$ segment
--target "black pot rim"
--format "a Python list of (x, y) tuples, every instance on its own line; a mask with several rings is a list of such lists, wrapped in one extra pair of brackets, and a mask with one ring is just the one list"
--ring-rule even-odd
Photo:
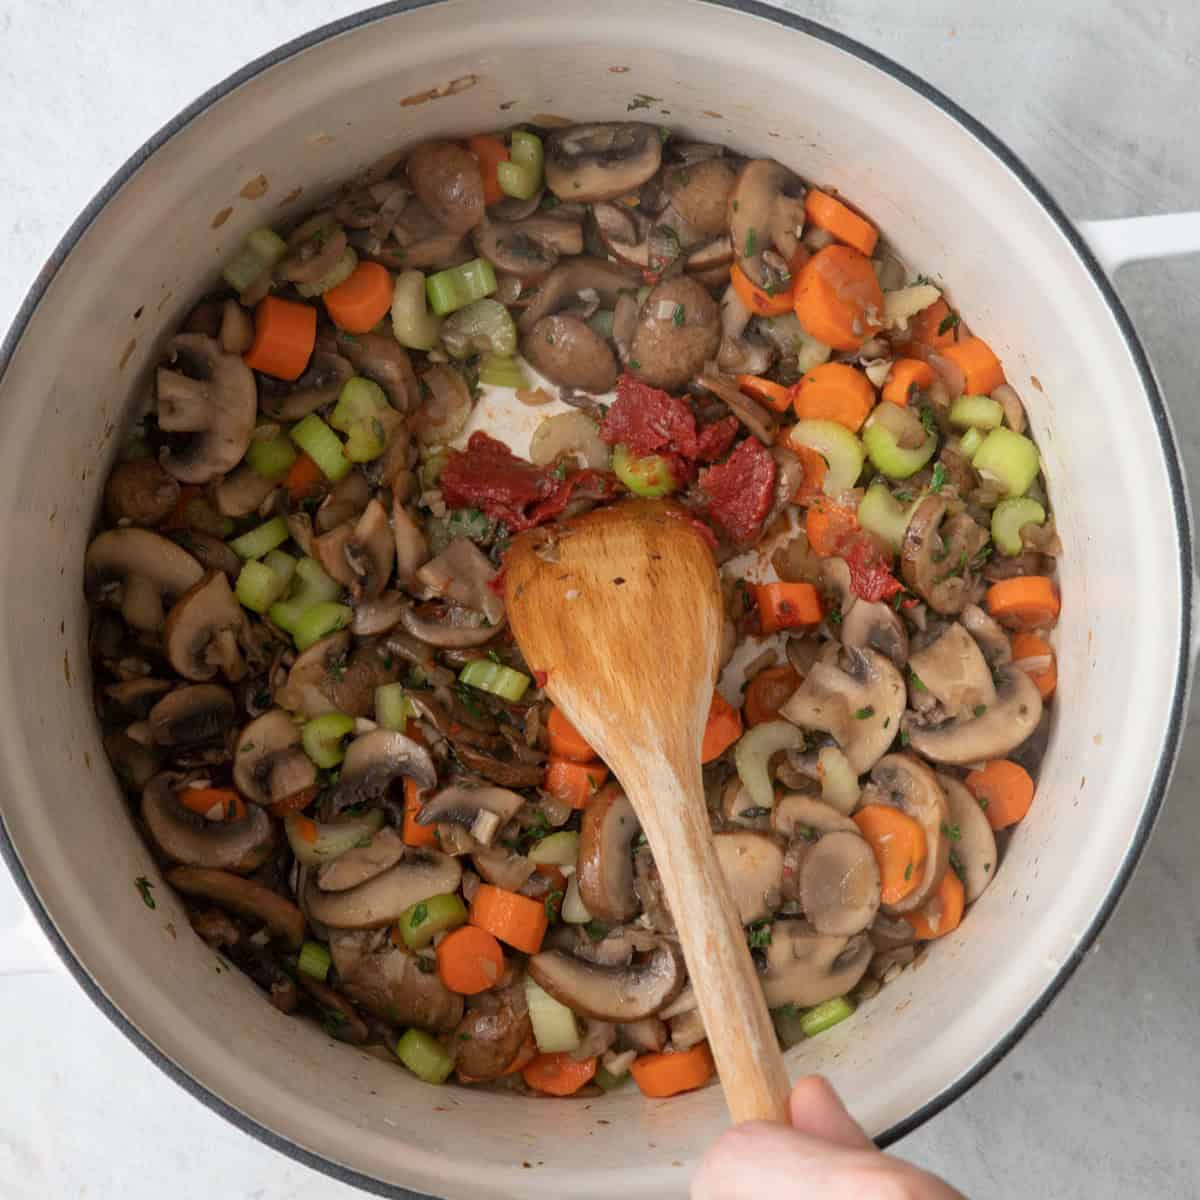
[[(1002, 1039), (974, 1065), (904, 1120), (893, 1125), (875, 1140), (882, 1147), (890, 1146), (936, 1115), (993, 1069), (1044, 1013), (1072, 975), (1110, 917), (1141, 856), (1165, 798), (1183, 732), (1190, 671), (1189, 649), (1192, 635), (1192, 535), (1186, 487), (1164, 400), (1144, 349), (1123, 304), (1076, 227), (1025, 163), (996, 135), (933, 85), (874, 49), (811, 20), (754, 0), (693, 0), (773, 21), (848, 53), (912, 89), (958, 123), (1001, 160), (1053, 220), (1098, 288), (1119, 328), (1139, 374), (1158, 433), (1174, 511), (1181, 581), (1180, 645), (1175, 682), (1162, 749), (1142, 815), (1123, 862), (1094, 918), (1040, 995)], [(393, 0), (317, 28), (256, 59), (204, 93), (148, 139), (108, 180), (68, 229), (36, 277), (0, 347), (0, 381), (35, 310), (69, 253), (120, 188), (169, 140), (219, 100), (268, 69), (324, 41), (382, 19), (443, 2), (439, 0)], [(44, 933), (78, 984), (115, 1026), (163, 1072), (203, 1104), (258, 1141), (342, 1183), (395, 1200), (415, 1200), (416, 1194), (346, 1167), (295, 1144), (230, 1105), (169, 1059), (106, 997), (62, 938), (27, 877), (0, 813), (0, 853)]]

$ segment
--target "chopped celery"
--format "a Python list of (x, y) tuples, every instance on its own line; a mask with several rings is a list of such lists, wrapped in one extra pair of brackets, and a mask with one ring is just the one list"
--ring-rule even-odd
[(579, 1047), (580, 1037), (575, 1016), (572, 1010), (545, 992), (530, 976), (526, 974), (525, 985), (526, 1001), (535, 1040), (540, 1053), (572, 1052)]
[(529, 381), (517, 358), (492, 354), (484, 359), (480, 367), (478, 379), (481, 384), (516, 389), (527, 388)]
[(459, 673), (459, 682), (513, 702), (521, 699), (531, 682), (529, 677), (502, 664), (494, 662), (489, 659), (475, 659), (465, 665)]
[(884, 484), (877, 482), (869, 487), (858, 507), (857, 518), (860, 526), (882, 538), (895, 551), (899, 553), (914, 505), (901, 505)]
[(847, 997), (837, 997), (811, 1008), (803, 1014), (800, 1020), (800, 1027), (806, 1037), (813, 1037), (831, 1028), (852, 1015), (855, 1010), (852, 1002)]
[(355, 423), (375, 415), (388, 406), (387, 398), (382, 388), (372, 380), (359, 376), (352, 376), (342, 387), (336, 404), (329, 418), (329, 423), (333, 428), (342, 432), (348, 432)]
[(339, 482), (349, 471), (352, 465), (345, 454), (343, 445), (334, 432), (316, 413), (310, 413), (291, 429), (289, 436), (302, 450), (312, 458), (323, 473), (332, 482)]
[(488, 353), (504, 357), (514, 356), (517, 348), (517, 333), (515, 324), (507, 308), (494, 299), (483, 298), (448, 316), (442, 324), (440, 335), (443, 345), (452, 358), (461, 359), (477, 353)]
[(1002, 499), (993, 511), (991, 522), (991, 533), (993, 542), (1004, 555), (1013, 556), (1020, 554), (1022, 550), (1021, 530), (1025, 525), (1032, 524), (1040, 526), (1045, 523), (1046, 515), (1043, 505), (1028, 497)]
[(579, 890), (577, 874), (571, 874), (560, 912), (563, 923), (574, 925), (586, 925), (593, 920), (593, 916), (583, 903)]
[(775, 720), (758, 724), (743, 734), (737, 743), (734, 753), (735, 765), (743, 786), (750, 798), (751, 806), (769, 810), (774, 806), (774, 790), (769, 769), (769, 762), (773, 755), (784, 750), (804, 750), (805, 736), (801, 730), (786, 720)]
[(297, 568), (297, 560), (292, 556), (280, 550), (276, 549), (269, 552), (262, 561), (264, 565), (270, 568), (283, 582), (285, 589), (291, 585)]
[(296, 285), (298, 293), (308, 299), (321, 295), (342, 283), (353, 273), (358, 264), (357, 255), (353, 248), (348, 246), (328, 273), (312, 283)]
[(1040, 460), (1037, 448), (1031, 440), (1006, 428), (996, 428), (988, 434), (972, 459), (973, 467), (983, 475), (1002, 484), (1010, 497), (1022, 496), (1034, 481), (1040, 468)]
[(345, 753), (342, 742), (355, 728), (355, 719), (347, 714), (336, 712), (328, 712), (311, 719), (302, 726), (301, 740), (304, 751), (317, 766), (324, 769), (335, 767), (344, 759)]
[(328, 575), (313, 558), (304, 557), (295, 565), (292, 589), (286, 600), (273, 605), (269, 615), (270, 619), (287, 632), (294, 633), (296, 624), (301, 616), (315, 605), (335, 600), (341, 591), (340, 585)]
[(406, 270), (397, 277), (394, 287), (391, 309), (392, 334), (401, 345), (411, 349), (431, 350), (437, 342), (441, 324), (440, 318), (431, 314), (427, 306), (426, 279), (423, 273), (417, 270)]
[(422, 490), (427, 491), (437, 487), (441, 473), (449, 459), (449, 451), (443, 446), (421, 447), (421, 459), (418, 471), (418, 477)]
[(825, 459), (828, 469), (823, 486), (825, 494), (836, 497), (853, 487), (862, 471), (865, 459), (863, 443), (840, 423), (822, 420), (801, 420), (794, 425), (788, 435), (790, 441), (816, 451)]
[(229, 542), (230, 548), (243, 559), (259, 559), (288, 540), (290, 534), (284, 517), (277, 516)]
[(509, 160), (497, 164), (497, 181), (502, 192), (506, 195), (523, 200), (532, 198), (542, 185), (544, 152), (541, 140), (537, 135), (520, 130), (512, 132)]
[(244, 245), (269, 267), (273, 267), (286, 256), (288, 247), (285, 240), (268, 227), (263, 226), (250, 231), (244, 241)]
[(818, 753), (818, 774), (822, 791), (822, 800), (844, 816), (849, 816), (857, 807), (861, 794), (858, 778), (844, 752), (836, 746), (830, 745), (822, 748)]
[(400, 1038), (393, 1049), (397, 1058), (415, 1075), (426, 1083), (443, 1084), (453, 1070), (453, 1060), (436, 1038), (424, 1031), (410, 1027)]
[(863, 441), (872, 463), (883, 475), (893, 479), (907, 479), (926, 465), (937, 449), (938, 439), (935, 432), (926, 432), (924, 440), (920, 445), (911, 448), (901, 445), (901, 439), (914, 426), (921, 428), (911, 411), (893, 404), (884, 403), (877, 406), (863, 428)]
[(577, 861), (580, 839), (579, 833), (571, 831), (560, 831), (543, 838), (528, 851), (529, 860), (539, 865), (565, 866), (572, 865)]
[(971, 459), (984, 441), (985, 434), (977, 428), (972, 428), (965, 431), (959, 441), (959, 450), (966, 458)]
[(319, 866), (338, 857), (372, 838), (384, 824), (385, 815), (382, 809), (370, 809), (363, 816), (340, 820), (337, 824), (315, 822), (299, 813), (288, 814), (284, 819), (284, 831), (293, 854), (303, 866)]
[(387, 729), (403, 733), (409, 720), (417, 716), (416, 708), (403, 686), (397, 682), (378, 686), (374, 694), (374, 709), (376, 722)]
[(271, 438), (256, 438), (251, 441), (245, 456), (247, 462), (257, 475), (266, 480), (277, 481), (286, 476), (297, 457), (297, 453), (287, 435), (282, 434)]
[(307, 941), (302, 945), (297, 964), (300, 972), (323, 983), (327, 977), (332, 964), (331, 956), (327, 948), (319, 942)]
[(642, 497), (655, 498), (667, 495), (674, 491), (678, 485), (670, 464), (664, 457), (653, 455), (637, 458), (631, 456), (625, 443), (618, 443), (613, 449), (612, 468), (618, 479), (634, 494)]
[(412, 905), (401, 913), (396, 925), (406, 945), (414, 951), (430, 945), (436, 935), (457, 928), (467, 922), (468, 914), (466, 907), (457, 893), (446, 893), (429, 897)]
[(1003, 423), (1004, 413), (1003, 407), (996, 401), (985, 395), (962, 395), (953, 404), (949, 413), (950, 423), (959, 428), (974, 428), (991, 429), (999, 427)]
[(297, 648), (303, 651), (324, 637), (349, 625), (353, 615), (352, 609), (347, 606), (331, 602), (317, 603), (306, 610), (295, 623), (293, 635)]
[(801, 1025), (802, 1013), (795, 1005), (790, 1004), (772, 1010), (771, 1014), (777, 1037), (782, 1047), (786, 1050), (802, 1042), (806, 1036)]
[(619, 1076), (614, 1075), (602, 1065), (597, 1069), (593, 1082), (603, 1091), (608, 1092), (624, 1087), (632, 1078), (629, 1072)]
[(244, 563), (238, 576), (235, 587), (235, 596), (244, 607), (258, 614), (266, 613), (280, 598), (286, 590), (288, 583), (266, 564), (255, 560), (251, 560)]
[(287, 243), (269, 228), (264, 227), (252, 231), (247, 235), (240, 250), (226, 265), (222, 273), (226, 282), (238, 292), (243, 292), (266, 272), (271, 270), (287, 253)]
[(494, 270), (490, 262), (480, 257), (463, 264), (437, 273), (425, 279), (426, 293), (430, 307), (438, 317), (446, 316), (496, 291), (497, 283)]

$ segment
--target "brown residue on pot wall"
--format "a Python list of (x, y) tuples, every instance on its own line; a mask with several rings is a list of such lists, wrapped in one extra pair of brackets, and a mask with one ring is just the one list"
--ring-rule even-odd
[(216, 229), (220, 227), (226, 222), (233, 211), (232, 206), (227, 206), (218, 211), (212, 219), (210, 228)]
[(282, 208), (290, 204), (299, 198), (304, 190), (302, 186), (297, 186), (285, 195), (279, 203), (277, 207)]
[(626, 66), (610, 66), (608, 69), (610, 73), (618, 74), (627, 73), (630, 71), (630, 67)]
[(566, 127), (575, 124), (575, 120), (551, 113), (536, 113), (530, 119), (531, 123), (537, 125), (548, 128), (555, 128)]
[(404, 107), (415, 106), (464, 92), (475, 86), (479, 81), (479, 75), (469, 74), (452, 80), (445, 84), (405, 97), (400, 102)]
[(269, 190), (269, 183), (265, 175), (259, 174), (247, 182), (238, 193), (243, 198), (253, 200), (260, 198)]
[(137, 343), (137, 338), (131, 338), (125, 347), (123, 352), (119, 361), (119, 369), (124, 369), (133, 353)]

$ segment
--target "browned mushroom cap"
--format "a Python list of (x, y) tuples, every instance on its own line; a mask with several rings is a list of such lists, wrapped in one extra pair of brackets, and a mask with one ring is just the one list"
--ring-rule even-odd
[(905, 625), (898, 615), (888, 604), (857, 599), (842, 616), (841, 629), (842, 643), (847, 648), (876, 650), (885, 656), (898, 668), (903, 668), (909, 657), (909, 639)]
[(872, 849), (859, 834), (842, 831), (825, 834), (806, 852), (800, 869), (799, 894), (806, 919), (818, 933), (847, 936), (859, 933), (870, 925), (879, 907), (881, 888), (879, 869)]
[(420, 202), (441, 225), (453, 233), (462, 234), (474, 228), (484, 217), (484, 190), (479, 164), (472, 154), (457, 144), (446, 141), (432, 141), (416, 147), (409, 155), (406, 166), (409, 181)]
[(404, 856), (407, 848), (400, 834), (392, 826), (385, 826), (374, 834), (367, 845), (356, 846), (330, 862), (322, 864), (317, 870), (317, 884), (322, 891), (331, 892), (346, 891), (370, 880), (399, 863)]
[(261, 408), (266, 415), (281, 421), (295, 421), (336, 400), (344, 384), (355, 372), (349, 360), (332, 347), (331, 338), (328, 343), (318, 341), (304, 373), (293, 382), (280, 381), (266, 376), (261, 377), (259, 385)]
[(954, 621), (933, 642), (911, 655), (909, 666), (921, 683), (920, 688), (914, 683), (914, 702), (931, 698), (939, 702), (949, 717), (994, 704), (996, 693), (991, 670), (976, 642), (960, 623)]
[(455, 891), (461, 882), (461, 867), (456, 859), (434, 850), (413, 850), (394, 866), (349, 889), (334, 892), (320, 889), (315, 878), (310, 879), (304, 898), (306, 909), (313, 919), (334, 929), (371, 929), (382, 928), (396, 921), (408, 907), (437, 895)]
[(550, 133), (545, 142), (545, 183), (559, 199), (568, 202), (588, 203), (616, 198), (633, 191), (655, 175), (661, 163), (661, 141), (657, 127), (640, 123), (620, 122), (568, 126)]
[(440, 268), (459, 264), (468, 260), (471, 256), (465, 235), (443, 227), (417, 198), (413, 197), (407, 203), (391, 227), (391, 240), (384, 242), (374, 235), (355, 235), (351, 240), (368, 257), (394, 270)]
[(908, 525), (901, 551), (901, 570), (905, 582), (937, 612), (951, 615), (960, 612), (967, 599), (973, 579), (973, 564), (988, 540), (988, 534), (964, 512), (946, 520), (947, 501), (939, 495), (928, 495), (917, 507)]
[(843, 650), (846, 670), (824, 660), (814, 663), (803, 683), (780, 711), (780, 715), (803, 728), (823, 730), (831, 734), (844, 751), (851, 768), (857, 776), (865, 773), (885, 752), (896, 736), (905, 705), (906, 694), (904, 681), (890, 661), (875, 650)]
[(151, 779), (142, 792), (141, 815), (153, 842), (168, 859), (188, 865), (247, 874), (261, 866), (271, 854), (275, 841), (271, 820), (261, 808), (251, 807), (245, 818), (232, 822), (211, 822), (183, 807), (175, 798), (175, 791), (182, 783), (182, 775), (163, 773)]
[(721, 870), (742, 924), (748, 925), (765, 917), (781, 903), (780, 891), (783, 874), (783, 851), (779, 844), (767, 834), (748, 831), (730, 831), (714, 834), (713, 844)]
[(976, 642), (989, 666), (996, 667), (1012, 662), (1012, 649), (1010, 640), (998, 623), (978, 605), (967, 604), (959, 617), (963, 626)]
[(684, 972), (677, 950), (663, 942), (643, 962), (624, 966), (608, 966), (590, 963), (558, 950), (544, 951), (531, 957), (528, 963), (529, 974), (546, 992), (581, 1016), (621, 1023), (630, 1022), (654, 1015), (676, 995), (684, 981)]
[(767, 951), (767, 968), (760, 978), (768, 1007), (775, 1008), (790, 1004), (808, 1008), (845, 994), (854, 988), (865, 974), (873, 953), (871, 942), (864, 933), (851, 936), (819, 934), (804, 920), (777, 920), (772, 927), (772, 939)]
[(739, 257), (742, 268), (755, 283), (763, 284), (762, 254), (772, 248), (788, 262), (794, 254), (804, 225), (803, 186), (797, 176), (774, 160), (759, 159), (747, 162), (740, 172), (729, 196), (727, 219), (734, 250)]
[(697, 234), (713, 237), (726, 233), (730, 194), (735, 186), (736, 176), (732, 166), (726, 159), (715, 157), (688, 164), (666, 166), (663, 172), (664, 190), (671, 206)]
[(1043, 710), (1042, 699), (1036, 686), (1025, 672), (1009, 664), (997, 668), (995, 676), (996, 693), (994, 701), (980, 712), (973, 711), (936, 726), (921, 726), (907, 718), (905, 724), (914, 750), (935, 762), (957, 765), (966, 765), (1004, 756), (1025, 741), (1035, 730)]
[(631, 804), (619, 786), (614, 783), (606, 786), (590, 799), (583, 813), (577, 867), (577, 876), (580, 895), (587, 910), (600, 920), (615, 923), (629, 919), (638, 911), (631, 852), (632, 843), (640, 831), (640, 826)]
[(311, 284), (321, 280), (332, 271), (347, 248), (347, 238), (334, 213), (322, 210), (303, 222), (288, 237), (288, 253), (275, 268), (275, 273), (280, 279), (299, 284)]
[(204, 572), (197, 560), (175, 543), (149, 530), (127, 527), (105, 531), (92, 540), (85, 555), (85, 583), (89, 595), (119, 608), (126, 622), (135, 629), (153, 632), (163, 627), (165, 601), (173, 601), (202, 579)]
[(235, 713), (234, 697), (226, 688), (212, 684), (200, 684), (178, 688), (156, 702), (148, 714), (148, 724), (156, 744), (171, 747), (194, 746), (223, 741), (233, 724)]
[(636, 292), (641, 283), (641, 276), (630, 268), (589, 256), (576, 256), (558, 265), (538, 286), (518, 320), (518, 327), (522, 333), (527, 333), (544, 317), (557, 311), (584, 293), (594, 296), (605, 307), (610, 308), (616, 305), (618, 298), (623, 291)]
[(117, 465), (110, 476), (105, 488), (105, 507), (110, 520), (145, 527), (158, 525), (174, 511), (179, 498), (179, 484), (154, 458), (130, 460)]
[(951, 866), (958, 872), (964, 886), (965, 902), (970, 903), (978, 898), (994, 878), (998, 860), (996, 841), (989, 821), (976, 799), (960, 781), (950, 776), (939, 773), (937, 779), (945, 794), (948, 808), (952, 843), (950, 851)]
[(417, 817), (418, 823), (424, 825), (454, 823), (468, 827), (476, 841), (486, 846), (492, 843), (498, 830), (516, 815), (524, 804), (524, 798), (515, 792), (501, 787), (470, 787), (460, 784), (453, 784), (437, 793), (424, 803)]
[(419, 387), (408, 353), (389, 334), (368, 333), (354, 335), (338, 334), (338, 350), (351, 362), (356, 372), (374, 381), (385, 391), (392, 406), (402, 413), (410, 413), (419, 405)]
[(701, 285), (689, 277), (677, 277), (660, 283), (652, 289), (641, 307), (638, 324), (631, 348), (629, 366), (633, 373), (654, 386), (670, 390), (682, 389), (717, 354), (721, 335), (720, 314), (717, 304)]
[(484, 554), (467, 538), (459, 536), (452, 539), (439, 555), (422, 565), (416, 573), (417, 580), (433, 594), (453, 603), (481, 612), (490, 625), (498, 625), (504, 619), (504, 602), (492, 586), (497, 574), (496, 569)]
[(485, 1081), (499, 1078), (510, 1066), (532, 1031), (523, 986), (510, 986), (491, 990), (471, 999), (470, 1006), (451, 1039), (455, 1054), (455, 1066), (460, 1077), (473, 1081)]
[(433, 789), (438, 779), (429, 750), (395, 730), (377, 729), (353, 739), (349, 746), (342, 764), (338, 786), (333, 798), (334, 811), (360, 804), (373, 804), (385, 798), (394, 782), (402, 778), (411, 778), (420, 790)]
[(522, 279), (535, 279), (546, 275), (563, 256), (578, 255), (583, 251), (583, 234), (581, 222), (539, 213), (519, 221), (484, 220), (474, 233), (474, 242), (479, 255), (491, 262), (497, 269)]
[(592, 394), (602, 394), (611, 390), (616, 382), (618, 371), (616, 360), (608, 343), (584, 321), (573, 315), (559, 314), (542, 318), (522, 340), (521, 352), (534, 368), (558, 385), (579, 389)]
[(219, 672), (234, 683), (245, 675), (246, 668), (240, 647), (247, 625), (246, 615), (230, 588), (226, 574), (211, 570), (203, 579), (180, 597), (167, 616), (163, 633), (164, 651), (173, 668), (184, 678), (199, 681), (212, 680)]
[(192, 435), (178, 452), (170, 451), (162, 461), (166, 471), (183, 483), (203, 484), (232, 469), (244, 455), (254, 430), (257, 407), (257, 393), (254, 376), (239, 356), (224, 353), (214, 339), (197, 334), (179, 334), (167, 344), (168, 361), (174, 366), (159, 368), (156, 375), (157, 417), (160, 428), (167, 433)]
[(741, 392), (730, 378), (722, 374), (706, 370), (698, 376), (696, 383), (720, 398), (749, 430), (766, 445), (773, 445), (777, 426), (775, 419), (766, 408)]
[(310, 787), (317, 781), (316, 767), (301, 748), (299, 727), (285, 710), (274, 708), (248, 723), (242, 730), (235, 744), (233, 774), (234, 782), (242, 796), (260, 805), (269, 805)]
[(257, 512), (267, 498), (276, 488), (277, 482), (265, 479), (246, 462), (242, 462), (215, 485), (213, 493), (217, 511), (224, 516), (239, 518)]
[(948, 832), (949, 813), (945, 796), (933, 772), (912, 754), (891, 754), (882, 758), (871, 773), (872, 781), (883, 794), (886, 802), (901, 809), (921, 825), (926, 841), (926, 863), (920, 883), (907, 897), (883, 908), (890, 915), (897, 915), (920, 908), (939, 886), (948, 866), (950, 847)]
[(186, 895), (204, 898), (253, 920), (260, 920), (276, 936), (280, 938), (293, 950), (298, 950), (304, 941), (305, 917), (294, 904), (270, 889), (225, 870), (195, 866), (177, 866), (166, 873), (166, 880), (173, 887)]
[(771, 824), (775, 833), (789, 840), (795, 836), (810, 841), (830, 833), (839, 832), (858, 834), (858, 828), (853, 821), (822, 800), (801, 792), (786, 793), (776, 803), (771, 815)]

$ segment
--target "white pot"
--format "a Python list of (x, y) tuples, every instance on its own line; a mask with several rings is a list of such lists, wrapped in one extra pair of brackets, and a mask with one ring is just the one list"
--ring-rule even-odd
[[(41, 275), (3, 349), (0, 406), (0, 794), (6, 860), (67, 965), (100, 1006), (177, 1081), (257, 1137), (364, 1188), (398, 1184), (452, 1198), (683, 1196), (692, 1164), (727, 1122), (717, 1088), (664, 1102), (644, 1102), (633, 1088), (593, 1102), (551, 1103), (424, 1085), (400, 1068), (331, 1041), (315, 1025), (282, 1017), (240, 972), (225, 969), (190, 931), (182, 908), (161, 882), (149, 911), (133, 880), (158, 877), (105, 762), (92, 712), (80, 565), (125, 416), (145, 387), (160, 344), (252, 227), (303, 211), (331, 185), (396, 146), (557, 113), (577, 118), (624, 119), (638, 94), (659, 98), (634, 114), (784, 161), (811, 180), (836, 185), (872, 215), (908, 262), (945, 279), (971, 322), (997, 349), (1030, 411), (1064, 541), (1057, 714), (1033, 812), (1014, 834), (1000, 876), (958, 931), (844, 1025), (788, 1054), (791, 1073), (826, 1072), (868, 1130), (886, 1142), (911, 1129), (981, 1077), (1046, 1007), (1108, 915), (1145, 841), (1170, 776), (1187, 695), (1192, 583), (1188, 503), (1164, 404), (1128, 318), (1082, 239), (1011, 152), (927, 84), (837, 34), (754, 4), (725, 7), (688, 0), (519, 0), (397, 4), (329, 27), (258, 62), (199, 100), (130, 161), (77, 221)], [(1096, 231), (1113, 260), (1132, 227), (1148, 250), (1196, 247), (1196, 219)], [(270, 188), (257, 200), (242, 189), (261, 174)]]

